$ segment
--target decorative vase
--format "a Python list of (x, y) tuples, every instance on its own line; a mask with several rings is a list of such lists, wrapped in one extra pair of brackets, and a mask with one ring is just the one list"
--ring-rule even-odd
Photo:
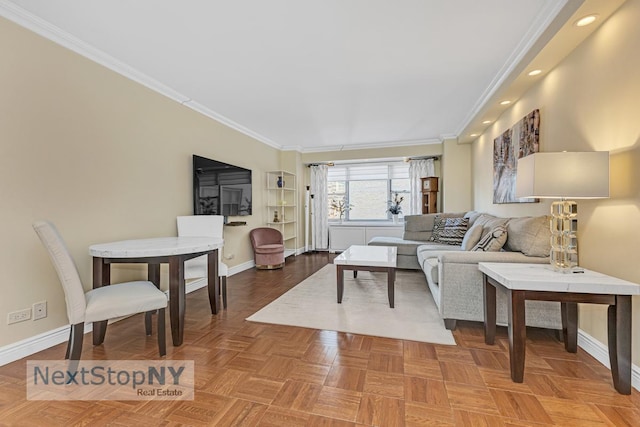
[(281, 188), (283, 187), (285, 183), (284, 184), (283, 177), (281, 176), (279, 176), (277, 182), (277, 187)]
[(394, 224), (397, 224), (399, 221), (399, 215), (397, 214), (392, 214), (392, 219)]

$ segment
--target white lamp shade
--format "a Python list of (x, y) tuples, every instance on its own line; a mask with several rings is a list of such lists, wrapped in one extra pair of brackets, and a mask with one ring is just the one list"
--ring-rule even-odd
[(546, 152), (544, 153), (535, 153), (518, 160), (516, 180), (516, 197), (527, 198), (567, 198), (576, 199), (609, 198), (609, 152)]

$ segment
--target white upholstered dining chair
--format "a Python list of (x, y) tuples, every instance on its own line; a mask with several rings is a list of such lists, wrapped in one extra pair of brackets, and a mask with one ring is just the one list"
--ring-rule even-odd
[(101, 322), (116, 318), (145, 312), (158, 310), (158, 344), (160, 356), (166, 356), (165, 319), (165, 309), (167, 305), (167, 296), (150, 281), (135, 281), (105, 286), (85, 292), (74, 262), (62, 238), (53, 224), (47, 221), (37, 221), (32, 224), (34, 229), (48, 253), (64, 291), (68, 318), (71, 326), (65, 359), (79, 360), (81, 355), (85, 323), (96, 322)]
[[(177, 216), (178, 237), (208, 237), (223, 238), (224, 220), (224, 216), (220, 215), (194, 215), (190, 216)], [(207, 255), (185, 261), (185, 271), (184, 275), (185, 279), (207, 278)], [(225, 310), (227, 307), (227, 281), (228, 269), (227, 265), (222, 262), (222, 247), (218, 251), (218, 275), (220, 279), (223, 307)]]

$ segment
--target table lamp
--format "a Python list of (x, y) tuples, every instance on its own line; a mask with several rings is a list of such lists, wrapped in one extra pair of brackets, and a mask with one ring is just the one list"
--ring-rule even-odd
[(609, 197), (609, 152), (545, 152), (532, 154), (518, 160), (516, 180), (516, 197), (527, 198), (543, 198), (562, 199), (551, 204), (551, 247), (550, 262), (555, 270), (567, 273), (576, 268), (578, 264), (577, 220), (577, 205), (575, 201), (566, 199), (592, 199)]

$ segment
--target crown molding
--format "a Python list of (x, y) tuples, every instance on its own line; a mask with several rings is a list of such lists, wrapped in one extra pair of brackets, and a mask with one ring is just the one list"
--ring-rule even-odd
[(0, 15), (13, 22), (45, 38), (119, 74), (156, 92), (221, 123), (237, 131), (276, 149), (283, 149), (280, 145), (261, 135), (207, 108), (188, 97), (128, 65), (116, 59), (97, 48), (64, 31), (58, 27), (36, 16), (7, 0), (0, 0)]
[(396, 147), (441, 144), (442, 140), (438, 138), (433, 138), (431, 139), (408, 140), (388, 141), (384, 141), (361, 143), (346, 146), (342, 145), (321, 146), (315, 147), (286, 146), (282, 147), (282, 151), (298, 151), (302, 153), (311, 153), (335, 151), (343, 151), (369, 149), (387, 148)]
[(499, 90), (511, 83), (524, 68), (539, 52), (563, 25), (567, 18), (573, 14), (586, 0), (563, 0), (555, 2), (549, 2), (521, 40), (500, 70), (471, 109), (465, 118), (458, 127), (456, 134), (461, 135), (474, 119), (493, 98), (498, 95)]

